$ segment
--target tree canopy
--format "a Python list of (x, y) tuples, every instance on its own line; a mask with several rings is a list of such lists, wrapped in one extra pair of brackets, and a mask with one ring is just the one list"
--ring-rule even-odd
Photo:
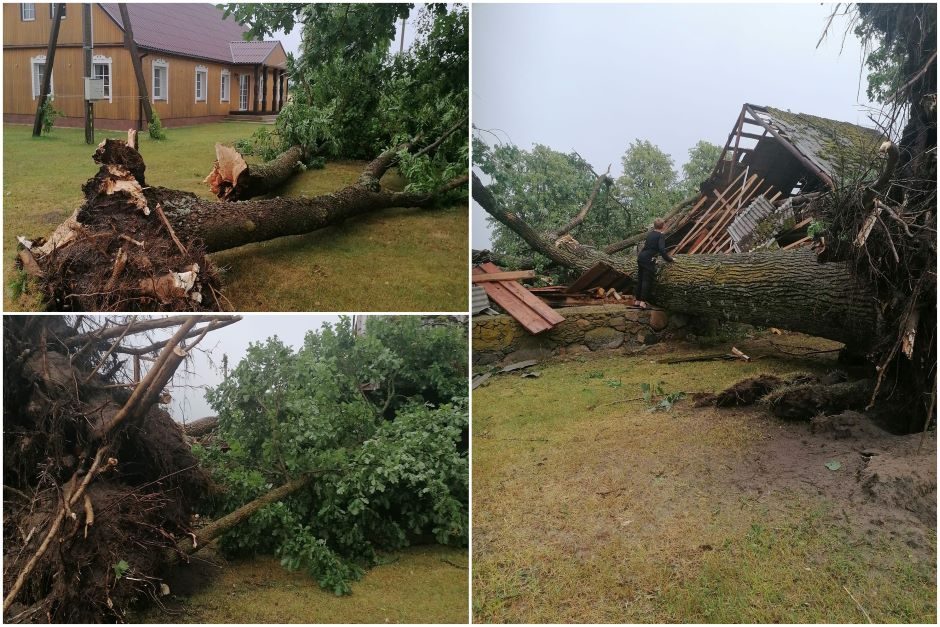
[(465, 545), (468, 537), (468, 461), (463, 443), (468, 423), (467, 390), (467, 340), (464, 327), (454, 325), (427, 326), (417, 317), (371, 317), (364, 334), (356, 335), (349, 318), (307, 335), (303, 347), (295, 352), (275, 337), (250, 346), (245, 357), (207, 397), (219, 416), (219, 441), (196, 451), (221, 488), (204, 514), (216, 515), (228, 512), (272, 489), (301, 477), (313, 477), (308, 487), (268, 506), (221, 538), (221, 549), (230, 554), (274, 553), (286, 568), (308, 570), (324, 587), (342, 595), (350, 591), (349, 584), (378, 559), (378, 552), (404, 547), (417, 538), (430, 537), (442, 544)]
[[(601, 248), (621, 240), (632, 233), (646, 228), (653, 218), (663, 215), (679, 201), (697, 193), (699, 184), (707, 178), (718, 158), (720, 147), (701, 140), (689, 152), (689, 162), (683, 166), (681, 176), (675, 169), (671, 157), (650, 141), (638, 140), (631, 143), (622, 158), (623, 174), (609, 186), (602, 186), (583, 222), (572, 234), (580, 243)], [(503, 205), (510, 208), (539, 232), (551, 232), (561, 227), (574, 216), (590, 196), (596, 177), (590, 165), (577, 153), (563, 153), (539, 144), (528, 151), (511, 144), (487, 145), (478, 135), (474, 140), (474, 165), (490, 178), (488, 188)], [(492, 231), (492, 250), (515, 259), (529, 258), (533, 251), (512, 230), (487, 215)], [(540, 257), (535, 260), (537, 268), (544, 269), (549, 261)]]
[[(275, 137), (262, 132), (260, 149), (274, 154), (293, 145), (301, 145), (322, 156), (371, 159), (382, 151), (417, 137), (429, 144), (456, 124), (466, 123), (469, 111), (469, 11), (467, 5), (427, 4), (415, 9), (413, 4), (361, 3), (257, 4), (225, 4), (225, 11), (249, 28), (248, 37), (267, 37), (279, 30), (302, 28), (300, 51), (287, 59), (292, 96), (278, 116)], [(400, 166), (414, 191), (426, 191), (453, 177), (458, 167), (464, 172), (468, 150), (466, 133), (452, 133), (435, 151), (417, 156), (402, 153)], [(417, 35), (412, 45), (400, 54), (392, 45), (398, 20), (408, 17)]]

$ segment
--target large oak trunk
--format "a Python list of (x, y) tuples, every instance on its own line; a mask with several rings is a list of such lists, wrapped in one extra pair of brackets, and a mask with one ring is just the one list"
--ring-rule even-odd
[[(727, 321), (782, 328), (836, 340), (861, 349), (867, 348), (877, 336), (879, 318), (874, 298), (869, 289), (856, 281), (845, 263), (818, 263), (812, 253), (807, 251), (765, 252), (731, 255), (676, 255), (676, 262), (659, 269), (653, 297), (654, 303), (671, 311)], [(562, 266), (583, 271), (602, 261), (631, 276), (636, 272), (636, 259), (632, 256), (615, 256), (579, 246), (569, 238), (551, 242), (498, 203), (475, 174), (473, 180), (473, 198), (489, 213), (519, 234), (532, 248)]]

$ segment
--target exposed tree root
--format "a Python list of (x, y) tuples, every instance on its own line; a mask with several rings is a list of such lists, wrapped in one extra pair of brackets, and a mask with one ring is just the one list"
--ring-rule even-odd
[[(221, 310), (221, 280), (206, 254), (288, 235), (302, 234), (336, 224), (354, 216), (395, 207), (432, 207), (439, 196), (466, 185), (467, 175), (458, 176), (430, 192), (396, 192), (381, 188), (380, 178), (397, 160), (395, 151), (387, 151), (368, 165), (357, 183), (333, 193), (311, 198), (279, 198), (221, 204), (201, 199), (191, 193), (144, 186), (144, 163), (138, 152), (119, 139), (104, 141), (93, 157), (101, 166), (97, 175), (84, 184), (85, 203), (46, 240), (19, 239), (24, 249), (19, 259), (22, 268), (34, 278), (48, 308), (56, 310), (105, 311), (159, 310), (164, 311)], [(257, 190), (253, 176), (229, 167), (236, 183)], [(297, 155), (288, 150), (284, 163)]]

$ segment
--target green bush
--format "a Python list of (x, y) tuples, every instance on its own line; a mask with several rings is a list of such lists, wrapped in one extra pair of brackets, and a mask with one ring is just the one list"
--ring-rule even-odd
[(41, 115), (42, 131), (43, 134), (48, 134), (52, 132), (56, 119), (63, 113), (54, 107), (51, 101), (47, 99), (44, 104)]
[(152, 139), (157, 140), (166, 140), (166, 133), (164, 129), (158, 113), (154, 109), (152, 118), (149, 124), (149, 134)]

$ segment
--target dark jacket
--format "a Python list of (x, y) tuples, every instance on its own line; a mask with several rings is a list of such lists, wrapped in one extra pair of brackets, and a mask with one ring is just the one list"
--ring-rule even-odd
[(655, 265), (655, 258), (658, 254), (666, 261), (671, 263), (675, 260), (667, 253), (665, 245), (665, 238), (662, 232), (652, 230), (647, 234), (645, 242), (638, 255), (638, 264), (648, 268)]

